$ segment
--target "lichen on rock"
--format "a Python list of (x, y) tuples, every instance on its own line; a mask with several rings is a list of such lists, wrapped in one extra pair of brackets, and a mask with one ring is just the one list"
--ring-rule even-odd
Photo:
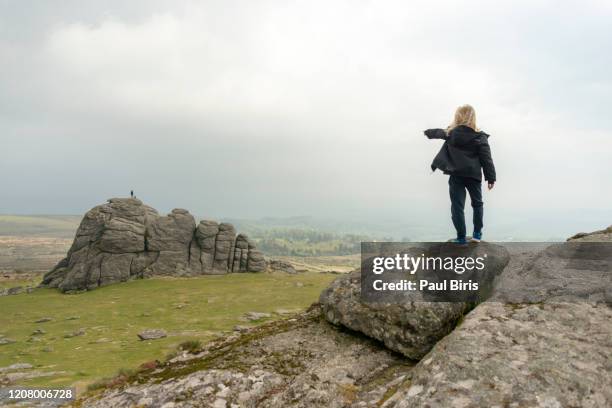
[(265, 259), (245, 234), (237, 235), (233, 224), (204, 220), (197, 225), (194, 216), (184, 209), (175, 209), (166, 216), (162, 216), (155, 210), (135, 198), (112, 198), (107, 203), (95, 207), (86, 213), (76, 233), (73, 243), (66, 256), (56, 267), (44, 276), (41, 286), (56, 287), (65, 292), (87, 290), (132, 279), (154, 276), (191, 276), (237, 272), (259, 272), (265, 270)]

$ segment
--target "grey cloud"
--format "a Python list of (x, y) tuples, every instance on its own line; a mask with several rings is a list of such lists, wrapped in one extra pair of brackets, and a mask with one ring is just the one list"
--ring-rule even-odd
[(186, 207), (197, 213), (229, 216), (386, 214), (408, 219), (428, 211), (446, 218), (447, 202), (444, 176), (428, 174), (428, 165), (439, 146), (421, 137), (423, 128), (446, 125), (455, 106), (468, 101), (477, 107), (482, 127), (493, 135), (491, 140), (501, 179), (496, 192), (487, 196), (487, 205), (507, 211), (532, 210), (608, 209), (612, 193), (601, 185), (612, 176), (610, 125), (610, 53), (612, 34), (608, 24), (612, 11), (604, 2), (515, 2), (503, 6), (489, 2), (350, 2), (116, 2), (93, 6), (85, 2), (4, 2), (0, 16), (0, 138), (0, 170), (4, 196), (0, 212), (80, 213), (108, 196), (121, 195), (133, 188), (156, 208)]

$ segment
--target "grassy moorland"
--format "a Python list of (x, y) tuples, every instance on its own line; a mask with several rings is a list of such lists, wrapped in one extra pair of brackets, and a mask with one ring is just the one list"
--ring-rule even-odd
[[(305, 221), (300, 219), (295, 222), (291, 220), (277, 220), (270, 225), (264, 221), (237, 228), (247, 232), (263, 247), (265, 255), (290, 261), (300, 273), (296, 275), (280, 274), (236, 274), (185, 279), (154, 279), (133, 281), (74, 295), (65, 295), (50, 289), (38, 289), (33, 292), (0, 297), (0, 337), (14, 342), (0, 342), (0, 369), (16, 363), (27, 363), (35, 366), (15, 374), (24, 376), (11, 380), (14, 384), (36, 386), (56, 386), (75, 385), (80, 389), (101, 378), (111, 376), (123, 368), (132, 369), (145, 362), (163, 358), (183, 342), (194, 340), (205, 342), (230, 331), (237, 325), (248, 325), (260, 323), (244, 321), (243, 315), (250, 311), (271, 313), (271, 319), (282, 318), (281, 310), (297, 311), (310, 305), (335, 276), (326, 272), (347, 272), (359, 265), (359, 255), (345, 255), (356, 250), (359, 237), (318, 231)], [(37, 286), (42, 274), (50, 269), (67, 253), (81, 216), (30, 216), (0, 215), (0, 289), (21, 286)], [(149, 328), (164, 329), (169, 334), (167, 338), (151, 341), (140, 341), (136, 333)], [(6, 374), (0, 371), (0, 387)], [(45, 317), (50, 321), (35, 323)]]
[(344, 273), (352, 271), (359, 267), (361, 261), (360, 254), (355, 254), (351, 255), (319, 256), (275, 256), (274, 259), (284, 260), (292, 264), (296, 270), (302, 272), (306, 271), (329, 272), (337, 272)]
[[(97, 379), (112, 375), (122, 368), (132, 368), (151, 360), (162, 359), (182, 342), (190, 340), (206, 341), (233, 329), (235, 325), (250, 325), (258, 322), (245, 322), (242, 315), (251, 311), (272, 313), (271, 319), (280, 318), (283, 312), (303, 309), (317, 299), (321, 291), (336, 276), (322, 273), (305, 273), (296, 275), (263, 273), (259, 274), (235, 274), (194, 278), (173, 278), (140, 280), (114, 285), (75, 295), (66, 295), (51, 289), (39, 289), (31, 293), (0, 297), (0, 334), (16, 342), (0, 346), (0, 367), (18, 363), (32, 363), (35, 372), (49, 375), (20, 380), (19, 385), (62, 386), (73, 384), (80, 389)], [(140, 341), (136, 334), (147, 328), (159, 328), (168, 331), (168, 338), (150, 341)], [(52, 320), (39, 323), (35, 321), (45, 318)]]
[(43, 237), (66, 238), (72, 238), (77, 228), (82, 217), (75, 215), (0, 215), (0, 235), (11, 236), (30, 236)]

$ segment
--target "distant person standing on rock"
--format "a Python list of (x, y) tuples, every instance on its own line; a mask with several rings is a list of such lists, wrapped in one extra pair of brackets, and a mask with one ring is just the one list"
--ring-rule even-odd
[(423, 132), (430, 139), (442, 139), (446, 141), (432, 162), (431, 167), (433, 171), (439, 169), (449, 176), (449, 186), (452, 220), (458, 236), (453, 242), (463, 244), (467, 243), (464, 211), (466, 194), (466, 189), (469, 194), (473, 211), (473, 221), (474, 227), (471, 240), (478, 243), (482, 239), (483, 217), (483, 204), (481, 186), (483, 172), (490, 191), (493, 187), (496, 180), (496, 173), (488, 141), (489, 135), (479, 130), (476, 125), (476, 115), (473, 107), (467, 104), (457, 108), (453, 122), (445, 129), (429, 129)]
[(132, 189), (130, 192), (131, 198), (134, 198), (134, 193)]

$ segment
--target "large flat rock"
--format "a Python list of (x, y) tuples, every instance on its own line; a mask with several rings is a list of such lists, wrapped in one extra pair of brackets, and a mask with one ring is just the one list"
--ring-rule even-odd
[(462, 324), (433, 348), (414, 369), (412, 381), (404, 385), (386, 402), (385, 407), (431, 407), (442, 406), (465, 407), (610, 407), (612, 402), (612, 311), (607, 305), (582, 303), (551, 303), (520, 305), (485, 302), (468, 314)]
[[(391, 295), (386, 295), (386, 301), (364, 302), (361, 296), (361, 274), (359, 270), (348, 275), (339, 277), (321, 294), (320, 300), (325, 318), (331, 323), (341, 325), (383, 342), (390, 349), (399, 352), (412, 359), (420, 359), (443, 337), (451, 331), (462, 317), (475, 305), (471, 302), (438, 302)], [(478, 256), (486, 253), (490, 262), (484, 273), (491, 274), (493, 278), (501, 273), (510, 258), (505, 248), (498, 245), (484, 243), (458, 249), (442, 244), (430, 244), (427, 248), (414, 248), (415, 255), (420, 255), (421, 251), (432, 254), (447, 254)]]
[(612, 303), (612, 242), (596, 242), (579, 240), (569, 242), (552, 244), (538, 251), (513, 254), (509, 264), (500, 278), (491, 299), (496, 301), (519, 304), (524, 303), (537, 303), (546, 301), (567, 302), (605, 302)]

